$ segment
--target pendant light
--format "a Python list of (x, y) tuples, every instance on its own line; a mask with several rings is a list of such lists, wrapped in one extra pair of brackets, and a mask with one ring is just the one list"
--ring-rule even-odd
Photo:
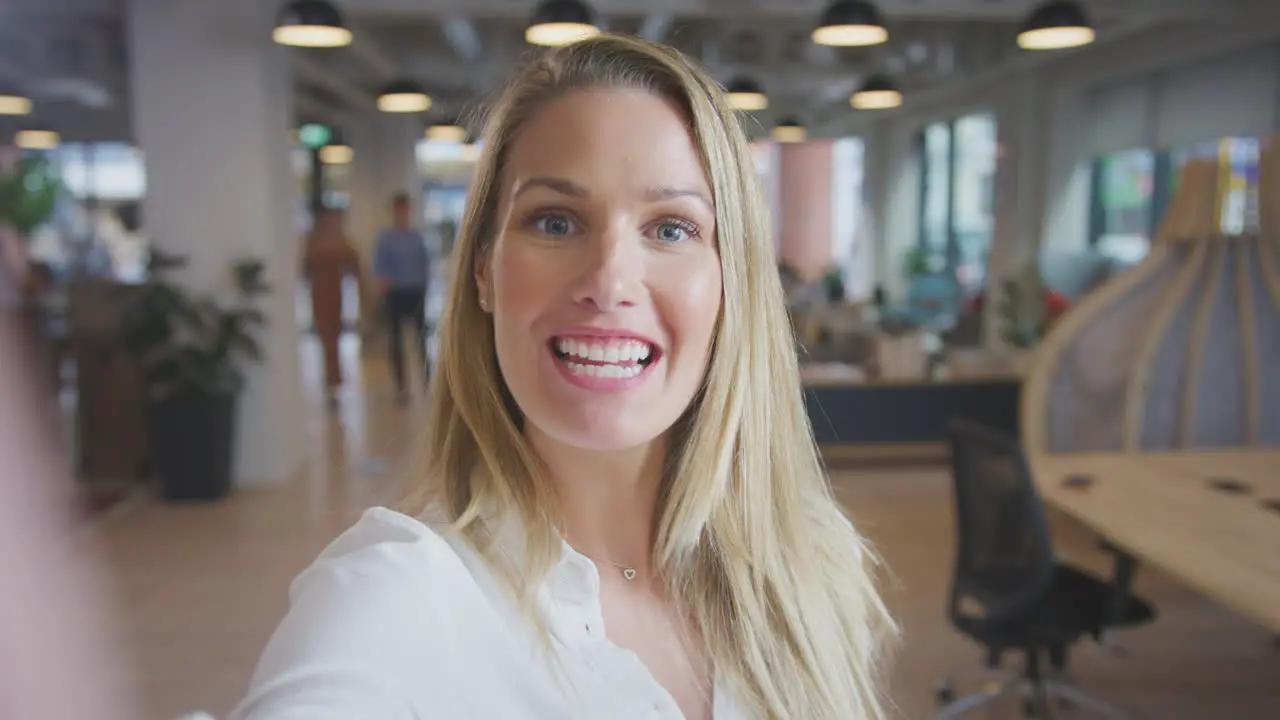
[(842, 47), (852, 47), (878, 45), (887, 42), (889, 34), (878, 8), (872, 3), (859, 0), (837, 0), (826, 7), (823, 13), (818, 26), (812, 33), (813, 42), (820, 45)]
[(432, 106), (432, 98), (419, 86), (410, 80), (399, 80), (386, 85), (379, 94), (377, 101), (378, 109), (383, 112), (394, 113), (402, 113), (425, 112)]
[(12, 115), (16, 116), (29, 115), (32, 110), (32, 101), (27, 95), (10, 88), (0, 90), (0, 115)]
[(60, 145), (61, 139), (59, 133), (47, 127), (41, 126), (34, 126), (18, 131), (14, 137), (14, 145), (25, 150), (45, 151), (55, 149)]
[(1071, 0), (1055, 0), (1041, 4), (1033, 11), (1017, 38), (1018, 45), (1025, 50), (1054, 50), (1078, 47), (1092, 43), (1096, 37), (1096, 32), (1089, 22), (1084, 8), (1078, 3)]
[(326, 165), (342, 165), (349, 164), (353, 161), (355, 153), (353, 148), (345, 142), (340, 133), (333, 131), (327, 143), (318, 149), (318, 155), (321, 162)]
[(772, 136), (774, 140), (780, 143), (797, 143), (804, 142), (807, 138), (807, 133), (805, 128), (798, 118), (792, 116), (788, 116), (781, 119), (772, 131)]
[(280, 11), (273, 34), (274, 41), (282, 45), (313, 48), (330, 48), (350, 45), (353, 39), (353, 34), (345, 25), (341, 14), (335, 6), (324, 0), (290, 0)]
[(544, 46), (561, 46), (600, 34), (600, 30), (596, 23), (594, 14), (590, 7), (580, 0), (544, 0), (535, 9), (529, 25), (525, 33), (526, 40), (529, 44)]
[(429, 142), (462, 144), (467, 142), (469, 134), (466, 128), (458, 120), (451, 120), (434, 124), (426, 129), (425, 137)]
[(741, 111), (758, 111), (768, 108), (768, 99), (760, 85), (750, 78), (739, 77), (732, 80), (727, 87), (728, 101), (733, 109)]
[(891, 78), (885, 75), (873, 75), (867, 79), (860, 89), (851, 96), (850, 103), (853, 108), (864, 110), (891, 109), (900, 106), (903, 101), (903, 95)]

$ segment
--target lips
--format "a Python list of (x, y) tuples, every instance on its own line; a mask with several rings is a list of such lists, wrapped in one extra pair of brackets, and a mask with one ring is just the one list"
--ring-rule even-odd
[(550, 342), (550, 348), (558, 360), (575, 376), (589, 378), (616, 379), (624, 380), (637, 377), (659, 357), (661, 351), (655, 344), (636, 336), (599, 336), (574, 334), (554, 336)]

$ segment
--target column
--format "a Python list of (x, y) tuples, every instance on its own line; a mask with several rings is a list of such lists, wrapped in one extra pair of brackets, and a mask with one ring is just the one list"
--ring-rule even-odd
[(1006, 279), (1023, 279), (1039, 272), (1038, 261), (1044, 218), (1049, 117), (1038, 76), (1033, 70), (1019, 76), (997, 109), (997, 130), (998, 146), (993, 237), (988, 259), (986, 300), (984, 304), (983, 343), (986, 348), (997, 349), (1007, 346), (999, 310), (1004, 295), (1003, 284)]
[(295, 308), (299, 246), (292, 218), (300, 198), (290, 168), (289, 139), (292, 94), (284, 48), (276, 47), (269, 38), (275, 4), (249, 0), (174, 3), (168, 0), (132, 0), (129, 6), (132, 114), (137, 138), (145, 153), (148, 188), (144, 209), (147, 233), (157, 248), (187, 256), (189, 264), (179, 279), (193, 294), (232, 298), (231, 264), (243, 258), (263, 260), (272, 291), (258, 302), (268, 321), (260, 339), (264, 356), (260, 363), (247, 365), (248, 386), (240, 399), (235, 473), (238, 485), (281, 483), (296, 473), (303, 461), (299, 336)]
[(390, 200), (398, 193), (407, 193), (414, 205), (415, 211), (419, 210), (422, 183), (416, 160), (416, 143), (421, 138), (424, 125), (420, 116), (378, 113), (350, 119), (344, 129), (355, 150), (352, 180), (352, 200), (348, 228), (353, 240), (366, 255), (372, 252), (372, 244), (377, 233), (390, 222)]
[(388, 199), (382, 177), (382, 167), (380, 146), (383, 141), (379, 128), (378, 117), (372, 114), (349, 119), (343, 128), (355, 152), (351, 174), (350, 205), (347, 220), (347, 233), (366, 263), (371, 261), (373, 244), (377, 234), (388, 222)]
[(807, 142), (782, 144), (778, 156), (779, 209), (779, 261), (789, 263), (805, 280), (816, 280), (822, 277), (834, 261), (832, 253), (832, 222), (833, 140), (816, 140)]

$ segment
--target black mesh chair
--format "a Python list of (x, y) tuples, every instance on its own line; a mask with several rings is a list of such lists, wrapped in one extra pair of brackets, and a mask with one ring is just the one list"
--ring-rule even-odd
[(949, 431), (958, 543), (949, 609), (951, 622), (958, 630), (985, 648), (987, 668), (999, 668), (1006, 653), (1022, 654), (1021, 671), (1004, 682), (990, 684), (978, 693), (953, 700), (948, 681), (939, 686), (940, 718), (957, 718), (972, 709), (1008, 698), (1022, 698), (1027, 716), (1051, 716), (1054, 706), (1076, 706), (1107, 717), (1122, 718), (1129, 716), (1102, 700), (1085, 693), (1063, 680), (1069, 649), (1087, 636), (1099, 639), (1107, 628), (1148, 622), (1155, 616), (1151, 605), (1128, 595), (1117, 604), (1114, 585), (1059, 562), (1055, 557), (1043, 506), (1016, 441), (970, 422), (954, 422)]

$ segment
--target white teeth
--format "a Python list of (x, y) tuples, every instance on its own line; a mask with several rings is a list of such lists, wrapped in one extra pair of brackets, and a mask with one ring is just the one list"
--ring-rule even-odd
[(640, 365), (587, 365), (571, 362), (565, 363), (570, 371), (576, 374), (590, 377), (613, 378), (618, 379), (635, 377), (644, 369)]
[(650, 357), (651, 348), (648, 343), (632, 340), (602, 343), (589, 343), (572, 339), (558, 339), (555, 346), (561, 355), (588, 360), (595, 363), (633, 363), (643, 361)]

